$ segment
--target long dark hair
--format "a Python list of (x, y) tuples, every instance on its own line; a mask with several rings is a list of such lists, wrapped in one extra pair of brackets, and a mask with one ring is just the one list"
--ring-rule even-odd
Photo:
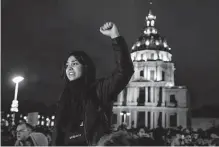
[[(66, 60), (63, 65), (62, 72), (62, 77), (65, 81), (65, 86), (60, 98), (57, 104), (58, 108), (57, 109), (55, 125), (67, 127), (68, 124), (72, 124), (73, 121), (76, 121), (76, 123), (79, 123), (75, 120), (76, 116), (77, 116), (81, 114), (83, 110), (82, 110), (84, 106), (84, 102), (86, 101), (87, 90), (94, 82), (96, 78), (96, 69), (92, 60), (91, 59), (85, 52), (81, 51), (74, 51), (69, 54)], [(70, 56), (74, 56), (78, 61), (80, 63), (83, 65), (84, 69), (82, 77), (78, 79), (73, 81), (69, 81), (66, 74), (66, 62), (67, 60)], [(68, 112), (72, 112), (69, 116)]]

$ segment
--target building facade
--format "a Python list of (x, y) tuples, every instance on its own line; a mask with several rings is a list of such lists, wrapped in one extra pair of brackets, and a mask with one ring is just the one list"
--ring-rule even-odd
[(156, 17), (150, 10), (149, 13), (146, 17), (146, 23), (142, 35), (137, 39), (136, 43), (132, 46), (131, 56), (134, 66), (135, 72), (126, 88), (118, 95), (118, 100), (114, 103), (112, 123), (117, 127), (123, 123), (127, 124), (128, 127), (132, 127), (145, 126), (149, 128), (155, 128), (159, 126), (168, 127), (174, 127), (178, 126), (187, 127), (188, 121), (189, 105), (187, 90), (185, 86), (175, 86), (174, 75), (175, 68), (172, 59), (171, 49), (168, 45), (166, 39), (159, 34), (155, 26)]

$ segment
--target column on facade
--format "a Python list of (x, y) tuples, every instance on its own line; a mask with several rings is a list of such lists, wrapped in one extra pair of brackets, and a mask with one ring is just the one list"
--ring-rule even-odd
[(162, 87), (162, 106), (165, 106), (166, 97), (165, 99), (166, 95), (165, 97), (166, 92), (164, 87)]
[(133, 113), (134, 126), (136, 129), (137, 125), (137, 110), (134, 110)]
[(161, 70), (160, 65), (157, 65), (157, 79), (158, 81), (161, 80)]
[(124, 90), (122, 90), (119, 95), (118, 98), (118, 105), (122, 105), (122, 103), (124, 99)]
[(154, 89), (154, 94), (155, 92), (154, 97), (154, 101), (157, 105), (159, 98), (159, 88), (157, 87), (153, 87)]
[(165, 122), (166, 115), (164, 110), (163, 112), (162, 110), (162, 127), (166, 128), (164, 127), (166, 127)]
[(120, 115), (121, 111), (121, 110), (120, 108), (117, 112), (117, 121), (118, 125), (117, 123), (118, 126), (122, 124), (122, 116)]
[(145, 87), (145, 107), (147, 105), (148, 101), (148, 87)]
[(151, 101), (153, 104), (154, 100), (154, 88), (155, 87), (151, 86), (151, 94), (150, 92), (151, 97)]
[(170, 124), (169, 120), (170, 122), (169, 118), (170, 119), (169, 117), (169, 113), (167, 111), (166, 116), (166, 127), (169, 128)]
[[(137, 72), (134, 72), (133, 77), (132, 75), (132, 80), (138, 79), (137, 78)], [(134, 63), (134, 71), (137, 71), (137, 69)]]
[(145, 79), (148, 79), (148, 72), (147, 74), (148, 70), (148, 67), (146, 65), (144, 68), (144, 75)]
[(132, 94), (129, 87), (127, 87), (127, 104), (129, 105), (131, 102), (132, 96), (131, 98)]
[(148, 110), (145, 110), (145, 126), (148, 126)]
[(133, 98), (134, 105), (137, 105), (137, 99), (139, 96), (139, 87), (134, 87), (133, 90), (134, 91)]
[(154, 118), (153, 120), (154, 116), (154, 111), (151, 111), (151, 117), (150, 115), (151, 118), (150, 119), (151, 123), (150, 121), (151, 125), (150, 123), (151, 128), (154, 128)]
[(150, 70), (148, 69), (150, 69), (147, 65), (147, 80), (150, 80)]
[(157, 128), (158, 124), (159, 113), (160, 112), (156, 111), (154, 113), (154, 128)]
[(128, 99), (128, 104), (131, 105), (132, 103), (132, 101), (134, 93), (133, 92), (133, 88), (131, 87), (127, 87), (128, 89), (128, 94), (127, 92), (128, 96), (127, 95)]

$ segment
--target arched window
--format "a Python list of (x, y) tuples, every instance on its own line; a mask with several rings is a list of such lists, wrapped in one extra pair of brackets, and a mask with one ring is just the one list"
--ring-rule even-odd
[(144, 70), (141, 70), (140, 73), (140, 77), (144, 77)]
[(154, 53), (152, 53), (151, 56), (151, 60), (154, 60)]
[(165, 81), (165, 73), (166, 72), (162, 71), (162, 81)]
[(170, 116), (170, 127), (177, 127), (177, 114), (175, 113), (171, 115)]
[(174, 94), (170, 95), (170, 103), (174, 104), (174, 107), (177, 107), (177, 101)]

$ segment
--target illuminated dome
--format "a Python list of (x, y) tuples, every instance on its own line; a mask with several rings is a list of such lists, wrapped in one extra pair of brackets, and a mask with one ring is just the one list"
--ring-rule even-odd
[(161, 36), (160, 35), (155, 27), (156, 16), (152, 14), (152, 11), (150, 10), (148, 15), (146, 16), (145, 25), (142, 35), (138, 38), (136, 42), (132, 47), (132, 53), (137, 51), (146, 50), (154, 50), (165, 51), (171, 53), (171, 48), (169, 47), (165, 38)]

